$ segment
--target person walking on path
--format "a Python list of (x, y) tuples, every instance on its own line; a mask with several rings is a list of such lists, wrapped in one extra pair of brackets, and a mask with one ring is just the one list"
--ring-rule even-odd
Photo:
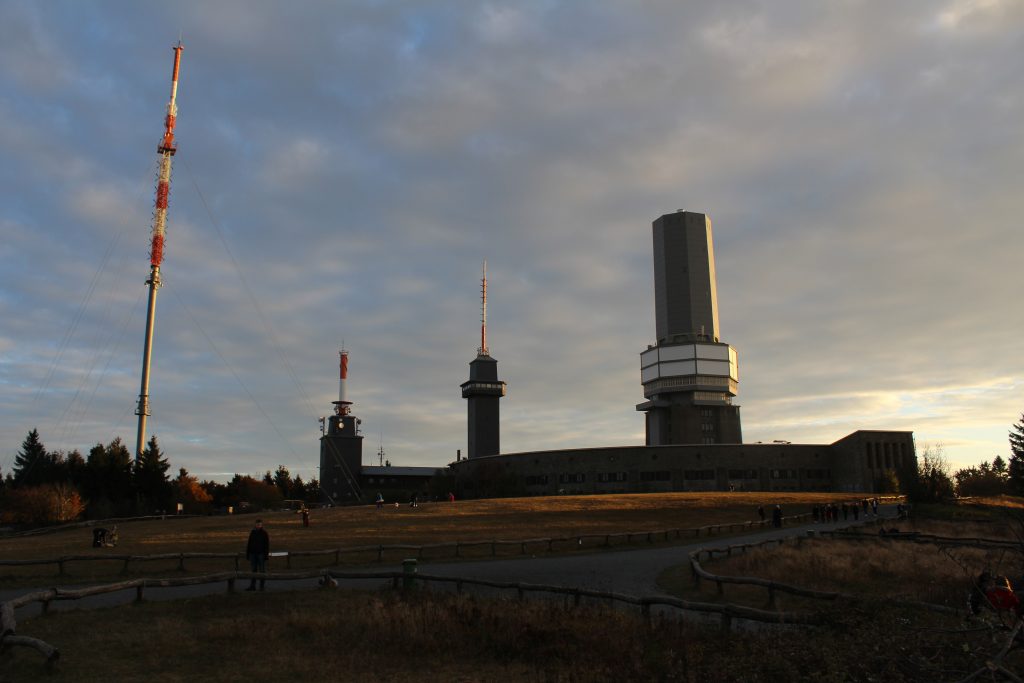
[(377, 510), (381, 510), (383, 506), (384, 500), (381, 492), (377, 492), (376, 505)]
[[(270, 550), (269, 535), (263, 527), (262, 520), (257, 519), (254, 527), (250, 532), (247, 544), (246, 553), (251, 565), (252, 573), (265, 573)], [(252, 578), (246, 591), (256, 591), (256, 579)], [(265, 590), (265, 579), (260, 579), (259, 591)]]
[(759, 505), (757, 509), (757, 511), (761, 521), (764, 522), (765, 520), (765, 513), (763, 505)]
[(304, 504), (300, 511), (302, 520), (303, 527), (309, 527), (310, 523), (310, 513), (308, 508)]
[(772, 523), (773, 527), (778, 528), (782, 528), (782, 511), (781, 506), (777, 504), (774, 508), (772, 514)]

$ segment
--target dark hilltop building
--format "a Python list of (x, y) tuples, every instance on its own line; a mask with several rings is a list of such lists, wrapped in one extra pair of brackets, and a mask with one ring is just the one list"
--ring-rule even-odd
[(737, 351), (720, 339), (715, 267), (711, 222), (704, 214), (681, 211), (659, 217), (653, 224), (656, 343), (640, 354), (644, 402), (635, 407), (646, 415), (646, 445), (530, 452), (499, 455), (498, 398), (504, 395), (504, 384), (497, 380), (496, 362), (486, 353), (486, 341), (471, 366), (470, 380), (462, 385), (463, 396), (469, 400), (469, 457), (450, 464), (461, 493), (469, 497), (630, 492), (737, 490), (758, 491), (873, 491), (893, 473), (917, 468), (913, 432), (859, 430), (831, 444), (743, 444), (739, 408), (733, 402), (738, 390)]
[(362, 464), (362, 445), (361, 420), (351, 413), (352, 402), (347, 399), (348, 352), (343, 350), (340, 354), (339, 400), (332, 402), (335, 414), (321, 419), (322, 431), (320, 450), (320, 474), (321, 504), (334, 505), (373, 500), (379, 491), (392, 503), (396, 497), (406, 498), (414, 493), (426, 495), (430, 480), (443, 469), (432, 467), (393, 467), (389, 464), (375, 466)]
[(389, 502), (413, 496), (443, 495), (449, 490), (466, 497), (680, 491), (828, 491), (869, 492), (902, 471), (916, 471), (917, 463), (912, 431), (859, 430), (831, 444), (743, 443), (739, 407), (732, 402), (738, 394), (738, 364), (736, 350), (720, 338), (714, 253), (711, 222), (704, 214), (681, 211), (659, 217), (653, 224), (655, 342), (640, 354), (640, 377), (645, 401), (635, 407), (645, 415), (645, 445), (500, 454), (499, 400), (505, 395), (505, 383), (498, 378), (497, 362), (489, 353), (486, 334), (486, 262), (482, 280), (481, 343), (461, 390), (467, 402), (467, 457), (443, 467), (396, 467), (386, 463), (363, 465), (360, 420), (351, 413), (351, 402), (346, 399), (347, 352), (341, 351), (339, 397), (332, 416), (324, 418), (320, 452), (320, 485), (325, 504), (372, 501), (380, 491)]

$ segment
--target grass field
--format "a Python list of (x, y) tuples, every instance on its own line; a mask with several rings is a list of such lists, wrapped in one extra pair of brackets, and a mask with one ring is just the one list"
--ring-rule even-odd
[[(54, 613), (20, 623), (18, 631), (60, 646), (63, 660), (50, 681), (217, 681), (316, 680), (417, 681), (429, 678), (457, 681), (936, 681), (964, 679), (1000, 649), (1006, 637), (997, 624), (908, 610), (888, 604), (889, 596), (956, 602), (964, 596), (963, 569), (942, 553), (907, 544), (853, 544), (847, 549), (811, 542), (708, 564), (710, 571), (764, 576), (809, 586), (863, 590), (879, 599), (827, 606), (826, 625), (810, 628), (739, 625), (727, 634), (703, 620), (656, 617), (649, 623), (634, 610), (591, 604), (576, 608), (560, 601), (486, 599), (469, 595), (331, 590), (313, 592), (221, 595), (170, 603), (146, 603), (112, 609)], [(378, 527), (404, 543), (451, 540), (445, 529), (460, 529), (464, 539), (582, 533), (603, 518), (602, 532), (749, 520), (759, 501), (746, 493), (714, 496), (637, 496), (472, 502), (383, 511)], [(341, 538), (355, 545), (377, 541), (351, 539), (342, 531), (378, 514), (372, 507), (318, 512), (310, 530), (285, 514), (265, 516), (273, 538), (304, 538), (317, 548)], [(173, 521), (182, 526), (165, 535), (172, 522), (152, 527), (161, 553), (206, 529), (234, 549), (243, 544), (252, 516)], [(38, 653), (18, 648), (0, 655), (0, 682), (39, 681), (43, 666)], [(979, 523), (915, 520), (913, 528), (938, 534), (998, 537), (997, 514)], [(23, 544), (44, 548), (61, 548), (58, 538), (5, 539), (0, 551)], [(781, 502), (790, 514), (812, 505), (815, 499), (778, 496), (764, 503)], [(728, 588), (726, 600), (764, 606), (764, 593), (745, 595)], [(1021, 672), (1024, 660), (1018, 647), (1002, 661), (1009, 670)], [(961, 563), (1010, 561), (1007, 556), (980, 558), (956, 555)], [(936, 510), (935, 518), (963, 517), (958, 511)], [(325, 529), (336, 518), (339, 529)], [(529, 515), (528, 526), (515, 521)], [(781, 608), (793, 608), (783, 596)]]
[[(780, 504), (787, 515), (810, 511), (812, 504), (856, 498), (847, 494), (785, 493), (675, 493), (590, 496), (569, 496), (427, 503), (415, 508), (362, 506), (313, 510), (311, 526), (304, 529), (297, 513), (273, 512), (260, 515), (270, 535), (272, 551), (316, 550), (385, 544), (425, 545), (446, 542), (500, 539), (504, 540), (699, 527), (707, 525), (751, 521), (757, 518), (756, 506)], [(77, 528), (43, 535), (0, 539), (0, 557), (7, 559), (55, 558), (64, 555), (145, 555), (184, 552), (244, 552), (247, 535), (258, 515), (241, 515), (143, 521), (120, 524), (118, 548), (91, 548), (91, 529)], [(58, 571), (55, 565), (30, 568), (0, 568), (0, 588), (52, 582)], [(67, 565), (68, 581), (96, 580), (120, 575), (121, 563), (79, 562)], [(219, 571), (234, 568), (224, 560), (189, 562), (189, 571)], [(174, 561), (136, 566), (134, 572), (165, 573), (177, 567)], [(324, 560), (296, 560), (294, 568), (322, 565)], [(350, 562), (370, 562), (376, 554), (349, 558)]]

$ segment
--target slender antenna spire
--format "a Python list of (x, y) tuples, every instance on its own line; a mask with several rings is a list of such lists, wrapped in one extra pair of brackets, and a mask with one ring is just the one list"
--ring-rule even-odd
[(487, 337), (486, 333), (487, 317), (487, 264), (486, 259), (483, 262), (481, 286), (481, 345), (477, 352), (483, 355), (488, 355)]
[(172, 158), (176, 151), (174, 133), (177, 115), (176, 98), (181, 54), (183, 47), (180, 40), (175, 47), (169, 100), (164, 121), (164, 132), (156, 151), (161, 156), (152, 226), (150, 257), (151, 272), (146, 283), (149, 287), (149, 296), (141, 383), (136, 412), (138, 416), (138, 425), (135, 456), (137, 460), (141, 458), (144, 446), (147, 418), (150, 414), (149, 397), (149, 384), (155, 313), (156, 294), (161, 285), (160, 270), (163, 258), (165, 233), (171, 174)]

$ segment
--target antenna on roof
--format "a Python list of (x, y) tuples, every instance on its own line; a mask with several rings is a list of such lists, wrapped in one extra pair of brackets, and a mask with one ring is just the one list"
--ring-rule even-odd
[(488, 355), (488, 351), (486, 334), (487, 312), (487, 264), (486, 259), (483, 262), (481, 285), (481, 345), (477, 352), (483, 355)]

